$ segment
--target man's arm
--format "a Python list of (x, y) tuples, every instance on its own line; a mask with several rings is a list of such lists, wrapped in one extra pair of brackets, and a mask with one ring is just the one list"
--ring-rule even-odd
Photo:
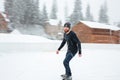
[(60, 46), (56, 52), (56, 54), (59, 54), (59, 52), (63, 47), (65, 45), (66, 41), (64, 38)]
[(60, 50), (61, 50), (65, 44), (66, 42), (66, 40), (64, 38), (59, 48), (57, 49)]

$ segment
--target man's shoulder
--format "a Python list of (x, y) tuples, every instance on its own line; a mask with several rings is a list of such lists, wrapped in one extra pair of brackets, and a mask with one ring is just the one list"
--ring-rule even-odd
[(75, 32), (71, 30), (70, 33), (74, 33)]
[(71, 31), (72, 36), (73, 35), (75, 35), (77, 34), (73, 31)]

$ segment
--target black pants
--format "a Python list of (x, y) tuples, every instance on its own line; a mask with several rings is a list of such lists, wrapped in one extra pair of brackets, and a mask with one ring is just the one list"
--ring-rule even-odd
[(70, 52), (68, 51), (66, 54), (66, 56), (63, 62), (65, 69), (65, 71), (67, 76), (71, 76), (72, 75), (71, 70), (69, 64), (70, 60), (75, 56)]

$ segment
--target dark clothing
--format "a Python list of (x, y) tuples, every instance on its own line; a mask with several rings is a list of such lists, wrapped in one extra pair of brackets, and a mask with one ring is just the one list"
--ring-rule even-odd
[(64, 73), (68, 76), (71, 76), (72, 75), (71, 70), (69, 66), (69, 64), (70, 60), (74, 57), (72, 53), (68, 51), (66, 54), (66, 56), (63, 62), (65, 68), (65, 72), (67, 73)]
[(75, 33), (72, 31), (71, 30), (68, 34), (64, 33), (64, 37), (62, 42), (59, 48), (58, 49), (58, 50), (62, 50), (61, 49), (65, 44), (67, 41), (68, 51), (71, 51), (74, 56), (77, 52), (79, 49), (79, 54), (81, 54), (81, 44)]
[(63, 62), (65, 68), (66, 74), (67, 76), (71, 76), (72, 75), (71, 70), (69, 66), (69, 64), (70, 60), (74, 57), (78, 50), (80, 55), (81, 53), (81, 44), (75, 33), (72, 31), (71, 30), (68, 34), (64, 33), (64, 37), (62, 42), (59, 48), (57, 49), (60, 50), (61, 50), (67, 41), (68, 50), (67, 48), (67, 51), (66, 56)]

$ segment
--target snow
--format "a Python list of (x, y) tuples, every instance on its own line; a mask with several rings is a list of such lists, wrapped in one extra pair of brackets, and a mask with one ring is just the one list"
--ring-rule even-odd
[(2, 15), (5, 19), (5, 21), (10, 22), (10, 21), (7, 17), (7, 15), (2, 12), (1, 13)]
[(12, 31), (11, 34), (22, 34), (16, 29)]
[(108, 25), (100, 23), (87, 21), (79, 21), (93, 28), (100, 28), (105, 29), (116, 30), (120, 30), (120, 28), (119, 28), (115, 26)]
[(0, 0), (0, 12), (3, 12), (4, 10), (4, 0)]
[(51, 19), (48, 21), (51, 25), (58, 25), (59, 24), (59, 20)]
[[(0, 80), (61, 80), (60, 75), (64, 73), (63, 60), (65, 56), (66, 51), (66, 47), (63, 48), (58, 55), (55, 53), (57, 49), (61, 42), (62, 41), (53, 41), (49, 42), (49, 40), (45, 38), (41, 37), (28, 35), (10, 34), (0, 34)], [(118, 44), (82, 44), (82, 57), (78, 57), (78, 55), (75, 56), (72, 60), (70, 64), (73, 74), (73, 80), (120, 80), (120, 62), (119, 64), (120, 58), (120, 53), (119, 55), (120, 49), (120, 45)], [(8, 41), (12, 39), (14, 41)], [(30, 43), (27, 42), (31, 41), (30, 42)], [(20, 38), (20, 42), (19, 40)]]
[(20, 42), (24, 43), (24, 42), (28, 43), (32, 42), (31, 43), (35, 42), (33, 43), (44, 42), (50, 42), (52, 41), (48, 39), (41, 36), (25, 35), (20, 35), (18, 31), (15, 31), (11, 34), (2, 34), (1, 32), (0, 37), (0, 43), (4, 42), (8, 42), (6, 43), (11, 42), (9, 43), (14, 42)]

